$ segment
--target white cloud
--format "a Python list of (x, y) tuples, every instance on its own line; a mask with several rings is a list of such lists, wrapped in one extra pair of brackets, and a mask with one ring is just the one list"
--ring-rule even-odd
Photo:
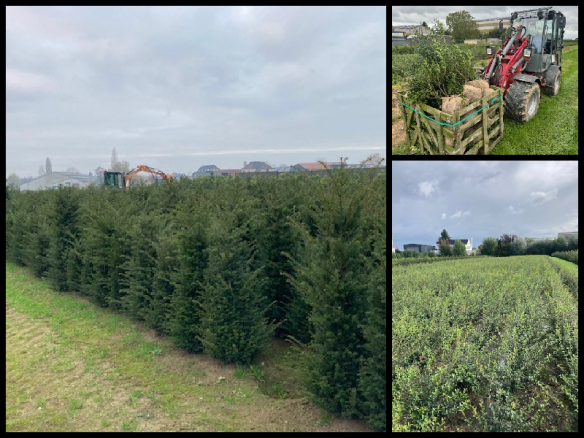
[(537, 192), (531, 192), (527, 201), (533, 206), (539, 206), (549, 202), (557, 198), (558, 189), (553, 189), (553, 190), (546, 192), (541, 191)]
[(435, 179), (430, 181), (425, 181), (418, 183), (418, 191), (422, 196), (429, 197), (432, 193), (436, 192), (439, 184), (438, 180)]
[(515, 209), (511, 204), (507, 209), (510, 214), (519, 214), (523, 213), (523, 209), (515, 210)]
[(459, 210), (461, 211), (458, 211), (450, 217), (450, 219), (459, 218), (463, 218), (469, 216), (471, 212), (470, 210), (466, 211)]
[(441, 217), (441, 218), (443, 221), (446, 217), (446, 213), (443, 213)]

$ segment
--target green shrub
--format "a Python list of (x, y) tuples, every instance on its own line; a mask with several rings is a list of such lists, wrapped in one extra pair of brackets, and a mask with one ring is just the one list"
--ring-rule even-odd
[(418, 41), (415, 47), (415, 53), (420, 56), (421, 60), (413, 71), (409, 84), (408, 98), (419, 103), (423, 103), (435, 108), (441, 108), (442, 102), (441, 98), (453, 95), (460, 95), (463, 91), (463, 85), (468, 81), (474, 79), (476, 75), (473, 66), (473, 57), (469, 50), (458, 45), (444, 43), (444, 35), (445, 29), (442, 23), (438, 22), (431, 30), (431, 34), (427, 36), (418, 33)]

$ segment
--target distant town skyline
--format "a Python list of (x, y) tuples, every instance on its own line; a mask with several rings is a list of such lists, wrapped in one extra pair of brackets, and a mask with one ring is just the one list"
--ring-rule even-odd
[(473, 246), (478, 247), (486, 237), (498, 238), (503, 234), (514, 234), (520, 237), (556, 237), (561, 232), (578, 231), (578, 163), (574, 161), (478, 161), (462, 162), (392, 161), (392, 229), (394, 246), (402, 251), (404, 244), (435, 245), (443, 229), (447, 231), (451, 239), (473, 239)]
[(123, 6), (6, 6), (6, 176), (13, 172), (20, 177), (36, 176), (47, 155), (51, 158), (54, 171), (73, 167), (84, 173), (109, 165), (112, 148), (117, 148), (119, 161), (127, 161), (132, 167), (143, 164), (169, 172), (189, 173), (211, 163), (226, 168), (239, 168), (244, 161), (265, 161), (272, 164), (338, 160), (341, 155), (356, 163), (377, 152), (386, 157), (387, 93), (386, 6), (187, 6), (183, 7)]

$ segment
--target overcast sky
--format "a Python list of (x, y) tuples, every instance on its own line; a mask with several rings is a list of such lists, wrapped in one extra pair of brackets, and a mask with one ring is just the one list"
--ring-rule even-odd
[(578, 231), (578, 166), (576, 161), (490, 161), (476, 162), (416, 161), (392, 161), (392, 230), (395, 246), (402, 250), (405, 243), (434, 245), (444, 228), (452, 239), (469, 239), (473, 236), (473, 246), (477, 248), (485, 237), (499, 237), (503, 234), (514, 234), (520, 237), (557, 237), (558, 232)]
[[(477, 20), (505, 17), (510, 18), (512, 12), (539, 8), (539, 6), (522, 6), (414, 6), (392, 6), (392, 26), (420, 24), (424, 21), (430, 26), (435, 25), (435, 18), (445, 24), (447, 15), (453, 12), (464, 10), (468, 12)], [(560, 6), (546, 5), (553, 6), (554, 10), (561, 12), (567, 17), (564, 39), (573, 39), (578, 37), (578, 6)]]
[(386, 157), (386, 7), (373, 7), (6, 7), (6, 136), (7, 174), (14, 172), (21, 177), (37, 175), (47, 156), (52, 160), (53, 172), (73, 166), (85, 174), (98, 166), (109, 167), (112, 149), (117, 148), (119, 160), (129, 161), (132, 167), (143, 163), (167, 172), (191, 172), (208, 163), (224, 168), (241, 168), (244, 161), (260, 160), (275, 165), (319, 160), (338, 161), (342, 155), (355, 164), (374, 152)]

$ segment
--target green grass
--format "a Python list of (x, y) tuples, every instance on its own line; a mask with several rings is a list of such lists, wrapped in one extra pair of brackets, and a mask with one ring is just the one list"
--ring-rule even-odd
[[(37, 279), (26, 269), (6, 263), (6, 431), (210, 431), (325, 431), (314, 425), (323, 412), (308, 401), (296, 378), (298, 373), (298, 359), (285, 342), (275, 339), (252, 369), (223, 364), (202, 354), (187, 354), (172, 345), (168, 338), (153, 337), (150, 330), (130, 318), (96, 306), (69, 293), (60, 293), (51, 289), (46, 281)], [(364, 421), (343, 420), (339, 427), (344, 430), (367, 431)]]
[[(529, 123), (518, 123), (505, 117), (505, 129), (503, 138), (490, 155), (578, 155), (578, 46), (571, 46), (569, 51), (564, 50), (562, 64), (562, 82), (560, 92), (557, 96), (552, 97), (542, 94), (538, 114)], [(395, 149), (392, 149), (392, 155), (410, 155), (408, 144), (404, 142)]]

